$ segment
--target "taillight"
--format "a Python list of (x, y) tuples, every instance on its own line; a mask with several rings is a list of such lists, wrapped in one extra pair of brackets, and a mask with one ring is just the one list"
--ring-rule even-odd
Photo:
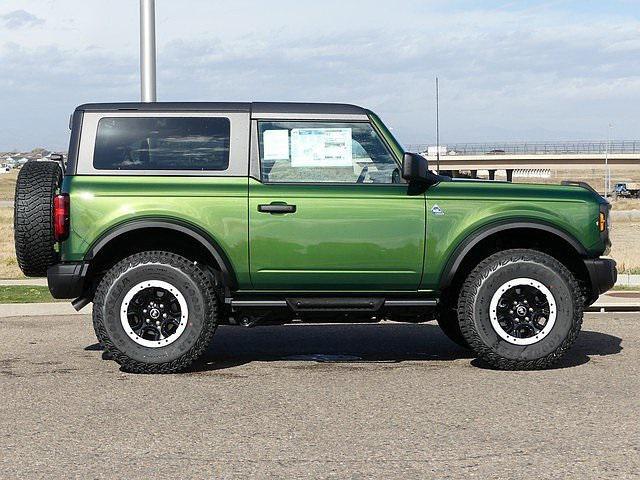
[(61, 194), (54, 197), (53, 224), (54, 222), (54, 236), (57, 241), (62, 241), (69, 237), (70, 217), (70, 199), (68, 194)]

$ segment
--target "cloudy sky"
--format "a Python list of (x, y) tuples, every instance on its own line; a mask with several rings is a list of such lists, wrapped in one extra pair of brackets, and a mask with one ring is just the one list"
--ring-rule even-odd
[[(325, 0), (307, 3), (296, 0), (157, 0), (158, 72), (158, 99), (168, 101), (331, 101), (361, 104), (378, 112), (403, 143), (427, 143), (435, 140), (434, 77), (439, 75), (441, 88), (441, 137), (444, 142), (605, 139), (609, 122), (615, 139), (640, 139), (640, 1), (529, 1)], [(0, 0), (0, 150), (41, 146), (65, 149), (68, 139), (68, 115), (77, 104), (101, 101), (135, 101), (139, 99), (138, 0)]]

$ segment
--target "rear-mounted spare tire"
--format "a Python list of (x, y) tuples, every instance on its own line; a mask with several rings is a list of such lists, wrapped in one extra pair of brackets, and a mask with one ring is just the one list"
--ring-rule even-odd
[(58, 254), (55, 248), (54, 221), (53, 216), (54, 198), (58, 192), (62, 178), (62, 171), (59, 163), (51, 161), (32, 161), (25, 164), (20, 171), (16, 185), (14, 211), (14, 234), (16, 255), (19, 267), (26, 276), (38, 277), (46, 275), (47, 268), (57, 262)]

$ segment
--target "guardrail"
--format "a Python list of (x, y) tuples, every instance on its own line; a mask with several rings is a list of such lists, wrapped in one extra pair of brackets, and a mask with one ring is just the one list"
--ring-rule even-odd
[[(612, 142), (602, 141), (598, 142), (590, 141), (550, 142), (513, 142), (491, 143), (464, 143), (444, 144), (439, 147), (443, 150), (446, 148), (447, 155), (514, 154), (603, 154), (607, 153), (616, 154), (640, 154), (640, 140), (617, 140)], [(417, 152), (426, 152), (429, 146), (435, 149), (434, 144), (411, 144), (406, 146), (408, 151)], [(441, 150), (441, 155), (446, 154)]]

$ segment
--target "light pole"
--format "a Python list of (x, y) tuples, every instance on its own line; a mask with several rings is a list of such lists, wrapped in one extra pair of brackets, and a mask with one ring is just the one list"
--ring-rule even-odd
[(611, 131), (613, 125), (609, 122), (607, 133), (607, 140), (605, 152), (605, 175), (604, 180), (605, 198), (607, 198), (609, 194), (610, 190), (610, 171), (608, 161), (611, 139)]
[(156, 53), (155, 30), (155, 0), (140, 0), (140, 61), (141, 83), (141, 98), (142, 102), (154, 102), (157, 100), (156, 95)]

